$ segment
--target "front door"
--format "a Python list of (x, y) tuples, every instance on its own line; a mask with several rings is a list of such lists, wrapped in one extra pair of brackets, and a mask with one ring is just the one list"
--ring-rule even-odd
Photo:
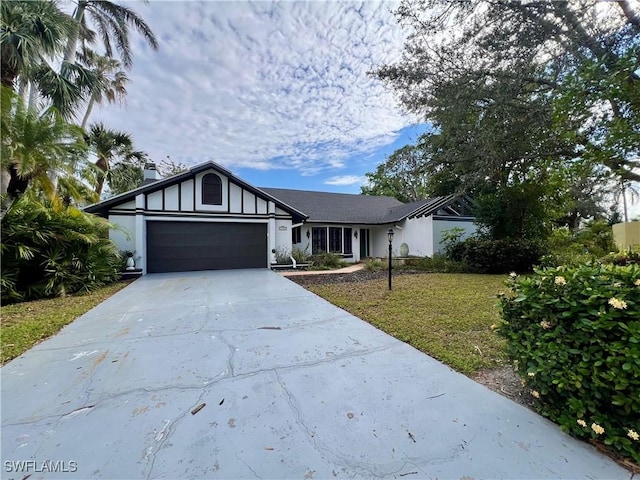
[(360, 258), (365, 258), (370, 256), (369, 232), (369, 229), (360, 229), (359, 235), (360, 237)]

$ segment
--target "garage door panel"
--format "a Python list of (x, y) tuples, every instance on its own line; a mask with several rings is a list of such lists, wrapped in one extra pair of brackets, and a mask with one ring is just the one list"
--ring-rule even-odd
[(265, 268), (267, 264), (267, 224), (192, 222), (147, 222), (147, 269), (149, 273), (182, 271), (251, 268)]

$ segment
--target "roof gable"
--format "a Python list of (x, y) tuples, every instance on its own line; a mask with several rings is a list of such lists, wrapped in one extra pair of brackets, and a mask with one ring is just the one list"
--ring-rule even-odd
[(209, 170), (213, 170), (227, 177), (230, 182), (238, 185), (265, 200), (274, 202), (276, 206), (289, 213), (298, 219), (305, 219), (307, 215), (279, 199), (264, 191), (248, 183), (236, 176), (230, 171), (211, 160), (202, 164), (195, 166), (184, 172), (139, 187), (129, 191), (112, 197), (92, 205), (85, 207), (85, 212), (106, 216), (109, 210), (132, 200), (138, 195), (143, 194), (150, 194), (193, 178), (194, 180), (199, 173)]

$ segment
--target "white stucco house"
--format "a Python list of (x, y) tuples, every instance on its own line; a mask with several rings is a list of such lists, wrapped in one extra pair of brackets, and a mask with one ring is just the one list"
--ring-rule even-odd
[(391, 197), (331, 193), (254, 187), (214, 162), (207, 162), (177, 175), (164, 179), (158, 178), (153, 164), (145, 172), (145, 183), (138, 188), (87, 207), (85, 211), (107, 218), (116, 228), (109, 233), (121, 250), (135, 251), (136, 266), (144, 273), (241, 268), (269, 268), (275, 261), (275, 251), (289, 252), (295, 247), (311, 253), (328, 252), (340, 254), (347, 261), (356, 262), (365, 257), (384, 257), (388, 255), (387, 230), (394, 229), (393, 256), (399, 256), (401, 244), (407, 244), (409, 255), (430, 256), (441, 249), (442, 232), (455, 227), (463, 228), (465, 238), (477, 230), (466, 198), (454, 196), (441, 197), (405, 204)]

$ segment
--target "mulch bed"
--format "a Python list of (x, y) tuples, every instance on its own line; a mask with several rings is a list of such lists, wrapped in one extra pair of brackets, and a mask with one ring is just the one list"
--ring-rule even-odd
[[(341, 283), (354, 283), (365, 282), (375, 280), (388, 279), (388, 271), (370, 271), (363, 269), (352, 273), (332, 274), (314, 274), (286, 277), (290, 280), (302, 286)], [(410, 270), (393, 271), (393, 277), (400, 275), (427, 273), (423, 272)]]

